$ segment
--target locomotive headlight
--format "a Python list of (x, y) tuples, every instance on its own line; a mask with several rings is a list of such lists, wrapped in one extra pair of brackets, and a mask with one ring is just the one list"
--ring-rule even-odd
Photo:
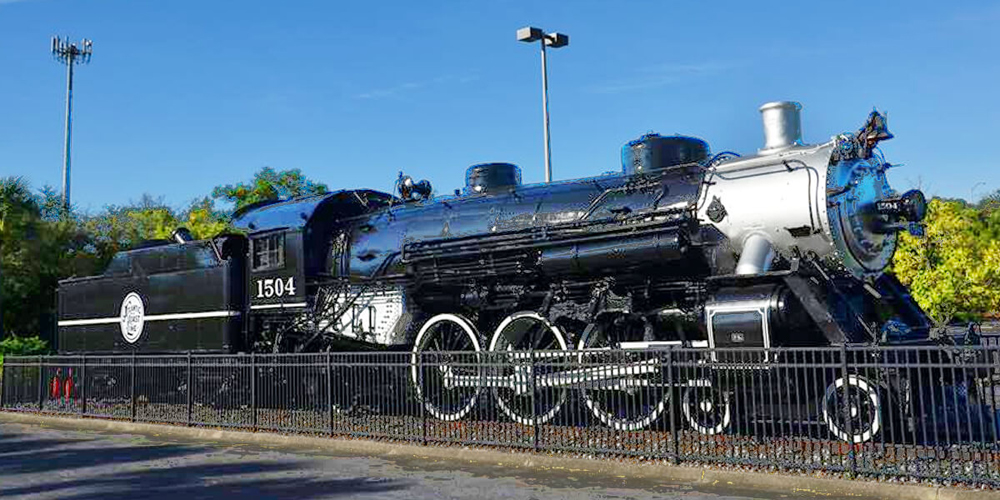
[(927, 204), (924, 196), (922, 192), (918, 190), (910, 190), (901, 196), (896, 198), (891, 198), (880, 200), (876, 202), (876, 209), (880, 215), (886, 217), (889, 221), (894, 223), (903, 221), (910, 222), (920, 222), (925, 217), (927, 209)]

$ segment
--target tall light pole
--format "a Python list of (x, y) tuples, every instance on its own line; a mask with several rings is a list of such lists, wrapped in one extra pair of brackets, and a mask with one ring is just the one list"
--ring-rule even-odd
[(64, 40), (53, 36), (51, 49), (53, 56), (59, 61), (67, 65), (67, 78), (65, 128), (64, 164), (63, 169), (62, 200), (63, 211), (69, 212), (70, 204), (70, 183), (71, 143), (73, 68), (75, 64), (84, 64), (89, 63), (92, 52), (92, 40), (83, 39), (80, 45), (69, 42), (68, 37)]
[(551, 154), (549, 124), (547, 66), (546, 47), (557, 48), (567, 46), (569, 41), (568, 35), (557, 33), (545, 33), (541, 29), (533, 27), (525, 27), (517, 30), (517, 40), (523, 42), (540, 42), (541, 52), (542, 82), (542, 97), (544, 132), (545, 174), (545, 182), (550, 183), (552, 178), (551, 165)]

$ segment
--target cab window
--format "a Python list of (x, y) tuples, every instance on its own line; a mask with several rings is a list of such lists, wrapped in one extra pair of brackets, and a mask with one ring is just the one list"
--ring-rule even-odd
[(252, 267), (254, 271), (260, 271), (278, 269), (284, 267), (284, 233), (276, 233), (268, 235), (257, 237), (252, 240)]

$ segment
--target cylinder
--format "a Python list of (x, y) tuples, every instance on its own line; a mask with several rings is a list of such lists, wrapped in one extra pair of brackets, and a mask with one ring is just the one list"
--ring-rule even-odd
[(774, 151), (802, 144), (802, 138), (800, 114), (801, 106), (798, 102), (790, 101), (778, 101), (764, 104), (759, 109), (762, 115), (765, 144), (762, 152)]

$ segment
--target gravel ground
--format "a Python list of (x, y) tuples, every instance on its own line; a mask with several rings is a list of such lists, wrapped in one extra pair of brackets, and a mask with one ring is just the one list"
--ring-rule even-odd
[(483, 498), (540, 499), (544, 498), (613, 499), (683, 498), (687, 499), (800, 498), (817, 496), (805, 491), (771, 494), (705, 486), (694, 487), (655, 481), (597, 476), (584, 471), (537, 468), (530, 470), (440, 460), (416, 456), (388, 460), (357, 456), (334, 455), (325, 450), (258, 447), (160, 439), (156, 434), (150, 436), (61, 430), (36, 426), (6, 423), (0, 425), (0, 497), (71, 499), (196, 499), (226, 497), (284, 499), (371, 498), (398, 499)]

